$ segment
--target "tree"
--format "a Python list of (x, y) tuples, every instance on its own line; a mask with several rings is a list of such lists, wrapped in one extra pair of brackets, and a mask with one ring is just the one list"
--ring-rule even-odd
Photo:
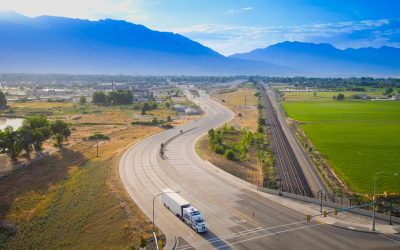
[(85, 96), (81, 96), (79, 102), (81, 105), (86, 104), (87, 101)]
[(100, 91), (96, 92), (94, 92), (92, 96), (92, 102), (96, 104), (106, 104), (107, 102), (107, 97), (105, 93)]
[(209, 140), (212, 141), (213, 141), (215, 136), (215, 132), (213, 128), (211, 128), (208, 132)]
[(157, 118), (155, 117), (153, 118), (151, 123), (154, 125), (157, 125), (159, 122)]
[(33, 139), (32, 143), (36, 151), (40, 151), (42, 148), (43, 143), (48, 139), (50, 138), (51, 134), (49, 127), (50, 124), (46, 117), (42, 116), (35, 116), (31, 117), (25, 118), (22, 124), (22, 128), (25, 130), (31, 130), (32, 134), (32, 139)]
[(5, 136), (5, 132), (1, 130), (0, 131), (0, 151), (1, 153), (5, 153), (6, 151)]
[(387, 88), (384, 93), (384, 95), (391, 95), (389, 94), (393, 93), (393, 88)]
[(108, 93), (107, 99), (107, 103), (110, 103), (116, 105), (127, 104), (131, 104), (133, 100), (133, 96), (131, 91), (125, 91), (119, 90), (117, 91), (113, 91)]
[(5, 95), (1, 90), (0, 93), (0, 109), (5, 109), (7, 106), (7, 100)]
[(148, 102), (144, 102), (143, 105), (143, 110), (146, 111), (150, 110), (150, 106)]
[(23, 126), (18, 129), (19, 137), (20, 135), (21, 146), (25, 151), (28, 157), (29, 158), (30, 158), (30, 154), (34, 140), (33, 133), (31, 129), (27, 127), (23, 127)]
[(71, 132), (69, 128), (68, 124), (63, 121), (59, 120), (57, 120), (52, 123), (51, 122), (50, 128), (53, 135), (55, 139), (56, 143), (57, 146), (61, 146), (64, 140), (68, 140), (66, 139), (70, 136)]
[(22, 147), (21, 146), (20, 136), (17, 134), (19, 133), (12, 128), (14, 127), (8, 126), (4, 129), (3, 134), (4, 146), (6, 151), (10, 156), (10, 157), (14, 159), (18, 156), (21, 151)]
[(336, 98), (337, 101), (341, 101), (345, 99), (345, 96), (341, 93), (339, 93)]
[(260, 117), (258, 119), (258, 124), (261, 125), (261, 126), (266, 124), (266, 122), (264, 118)]
[(166, 102), (165, 104), (166, 108), (170, 109), (169, 108), (171, 107), (171, 103), (170, 102)]
[(172, 122), (172, 120), (171, 116), (168, 116), (167, 119), (168, 122)]

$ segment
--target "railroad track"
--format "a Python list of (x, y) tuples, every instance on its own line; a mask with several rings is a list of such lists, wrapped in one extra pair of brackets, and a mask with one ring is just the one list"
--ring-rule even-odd
[(267, 124), (270, 128), (270, 132), (269, 139), (271, 148), (275, 155), (276, 161), (276, 168), (281, 180), (280, 183), (281, 187), (278, 187), (285, 191), (305, 196), (312, 197), (312, 192), (301, 169), (300, 165), (287, 139), (279, 122), (275, 109), (274, 109), (263, 85), (260, 83), (260, 92), (262, 101), (264, 106), (264, 110)]

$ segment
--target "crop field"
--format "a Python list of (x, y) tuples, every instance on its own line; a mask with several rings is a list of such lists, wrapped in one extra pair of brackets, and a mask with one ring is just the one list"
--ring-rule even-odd
[[(316, 147), (328, 161), (334, 170), (353, 192), (372, 192), (375, 172), (386, 171), (377, 177), (377, 191), (381, 193), (385, 192), (400, 192), (400, 102), (390, 101), (333, 101), (331, 96), (336, 93), (318, 93), (315, 98), (312, 93), (286, 93), (282, 104), (289, 117), (299, 122), (301, 128)], [(344, 92), (345, 96), (351, 93)], [(394, 173), (398, 173), (397, 177)]]

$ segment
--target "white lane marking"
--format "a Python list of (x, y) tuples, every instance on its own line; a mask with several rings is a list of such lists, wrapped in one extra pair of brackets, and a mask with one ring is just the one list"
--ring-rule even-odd
[(389, 237), (382, 234), (378, 234), (381, 236), (396, 243), (396, 244), (400, 245), (400, 241), (397, 240)]
[(304, 229), (313, 227), (323, 225), (325, 224), (315, 224), (313, 225), (312, 225), (301, 227), (284, 230), (276, 232), (266, 234), (258, 236), (257, 236), (243, 240), (238, 241), (230, 243), (225, 244), (221, 246), (216, 247), (215, 249), (219, 249), (234, 245), (240, 243), (256, 239), (273, 235), (281, 234), (287, 232)]
[(300, 222), (296, 222), (275, 226), (266, 228), (262, 228), (262, 227), (246, 230), (236, 233), (226, 235), (209, 239), (207, 240), (195, 242), (191, 244), (178, 247), (179, 250), (190, 248), (194, 246), (205, 245), (203, 244), (212, 243), (228, 239), (230, 239), (241, 236), (254, 233), (272, 229), (299, 224), (302, 223), (308, 223), (310, 222), (301, 221)]

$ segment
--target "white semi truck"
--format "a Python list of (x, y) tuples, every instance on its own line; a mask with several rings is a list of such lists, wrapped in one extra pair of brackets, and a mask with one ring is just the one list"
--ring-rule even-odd
[(166, 207), (179, 218), (188, 225), (194, 230), (199, 233), (207, 232), (207, 227), (203, 217), (199, 210), (191, 206), (189, 202), (176, 193), (169, 189), (166, 189), (162, 191), (161, 199), (165, 207)]

